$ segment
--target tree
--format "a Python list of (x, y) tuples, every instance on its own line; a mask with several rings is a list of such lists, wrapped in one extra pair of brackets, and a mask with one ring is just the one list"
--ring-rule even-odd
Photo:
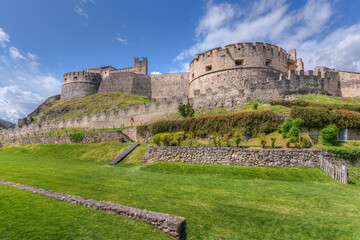
[(178, 106), (178, 111), (181, 116), (185, 118), (189, 117), (193, 117), (195, 112), (194, 108), (193, 110), (193, 105), (188, 102), (187, 104), (180, 103)]

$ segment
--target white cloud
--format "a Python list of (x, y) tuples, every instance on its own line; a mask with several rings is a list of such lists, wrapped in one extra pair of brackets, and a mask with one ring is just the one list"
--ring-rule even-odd
[(6, 120), (16, 123), (17, 119), (25, 116), (30, 113), (28, 109), (32, 109), (34, 104), (39, 105), (45, 98), (41, 96), (30, 91), (26, 91), (22, 90), (16, 85), (11, 85), (13, 86), (8, 86), (0, 88), (0, 118)]
[(27, 53), (27, 57), (32, 60), (37, 60), (38, 58), (39, 57), (35, 54), (31, 53)]
[(150, 75), (161, 74), (160, 72), (154, 71), (150, 73)]
[(4, 31), (1, 27), (0, 30), (0, 46), (5, 47), (6, 45), (6, 43), (10, 42), (10, 38), (8, 34), (4, 32)]
[(360, 47), (359, 43), (360, 35), (360, 24), (356, 23), (352, 26), (335, 29), (331, 29), (336, 11), (336, 6), (328, 0), (309, 0), (301, 7), (297, 9), (292, 9), (290, 1), (282, 0), (259, 0), (241, 4), (234, 4), (226, 3), (216, 4), (212, 1), (208, 1), (205, 14), (200, 19), (194, 33), (195, 41), (194, 45), (182, 51), (174, 60), (180, 64), (180, 68), (184, 69), (184, 64), (192, 60), (197, 53), (204, 52), (213, 48), (239, 42), (269, 42), (288, 50), (296, 48), (300, 58), (303, 58), (306, 68), (311, 69), (318, 65), (322, 65), (350, 71), (360, 71)]
[(27, 53), (25, 58), (16, 47), (13, 46), (8, 48), (0, 48), (0, 119), (16, 122), (18, 118), (22, 118), (30, 113), (43, 101), (48, 97), (60, 93), (61, 89), (61, 82), (56, 79), (48, 73), (43, 73), (39, 68), (40, 64), (37, 61), (37, 55), (32, 53)]
[(86, 11), (84, 9), (84, 5), (88, 3), (92, 3), (94, 5), (96, 4), (95, 0), (76, 0), (76, 5), (75, 3), (74, 11), (79, 15), (87, 19), (88, 19), (88, 15)]
[(127, 40), (122, 38), (118, 35), (115, 39), (121, 43), (125, 45), (128, 45), (128, 41)]
[(22, 55), (21, 54), (17, 48), (13, 47), (9, 47), (9, 49), (10, 57), (14, 59), (20, 59), (25, 60), (26, 58)]

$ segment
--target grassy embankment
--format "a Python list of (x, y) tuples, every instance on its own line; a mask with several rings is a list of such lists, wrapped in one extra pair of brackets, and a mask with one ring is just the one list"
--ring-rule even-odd
[[(0, 178), (10, 181), (94, 199), (109, 201), (135, 207), (182, 216), (187, 218), (188, 239), (293, 239), (359, 239), (360, 209), (359, 178), (354, 179), (357, 184), (345, 185), (334, 181), (318, 168), (297, 167), (291, 168), (205, 165), (159, 162), (143, 167), (139, 165), (147, 146), (143, 145), (138, 148), (120, 164), (113, 167), (106, 164), (129, 145), (128, 143), (96, 143), (98, 144), (42, 145), (12, 145), (0, 150)], [(101, 238), (137, 239), (166, 239), (167, 236), (148, 226), (118, 217), (49, 199), (44, 197), (5, 187), (1, 187), (0, 209), (2, 218), (0, 233), (5, 233), (5, 239), (25, 238), (45, 233), (47, 238), (76, 238), (97, 239)], [(134, 229), (132, 237), (125, 231), (129, 224)], [(144, 231), (150, 234), (143, 238)], [(20, 227), (27, 231), (19, 231)]]
[(150, 100), (145, 98), (133, 95), (126, 94), (119, 92), (105, 92), (91, 95), (86, 97), (74, 99), (63, 101), (53, 101), (50, 105), (43, 107), (38, 115), (33, 117), (36, 122), (42, 118), (48, 121), (65, 119), (64, 120), (78, 116), (82, 116), (88, 114), (98, 113), (105, 110), (106, 111), (113, 109), (117, 110), (124, 107), (129, 107), (130, 104), (150, 103)]

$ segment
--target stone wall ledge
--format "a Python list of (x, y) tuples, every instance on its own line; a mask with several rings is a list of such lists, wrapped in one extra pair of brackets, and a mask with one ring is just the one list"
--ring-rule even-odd
[(348, 165), (351, 162), (340, 158), (335, 157), (333, 153), (331, 152), (319, 149), (272, 149), (229, 147), (194, 146), (160, 146), (150, 145), (147, 150), (141, 165), (146, 165), (158, 161), (165, 161), (191, 163), (202, 164), (218, 164), (227, 165), (250, 166), (277, 166), (284, 167), (293, 166), (291, 167), (300, 166), (315, 167), (320, 165), (321, 158), (330, 162), (335, 165), (340, 165), (344, 163)]
[(38, 188), (26, 185), (9, 182), (4, 180), (0, 179), (0, 184), (7, 185), (20, 189), (22, 189), (45, 196), (67, 202), (84, 206), (89, 208), (108, 211), (133, 219), (137, 221), (143, 221), (153, 225), (162, 231), (172, 236), (176, 239), (181, 240), (186, 240), (186, 220), (185, 218), (173, 215), (155, 212), (126, 206), (109, 202), (102, 201), (98, 201), (91, 199), (87, 199), (80, 197)]

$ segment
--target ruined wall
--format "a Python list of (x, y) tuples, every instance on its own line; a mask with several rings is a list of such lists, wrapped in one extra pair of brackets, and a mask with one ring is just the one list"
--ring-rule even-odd
[(101, 76), (99, 73), (85, 72), (71, 72), (69, 73), (65, 73), (63, 77), (63, 82), (61, 94), (61, 100), (66, 100), (75, 98), (79, 98), (87, 96), (93, 94), (97, 92), (101, 81)]
[(34, 135), (40, 133), (58, 129), (73, 128), (97, 129), (98, 128), (119, 128), (129, 126), (135, 126), (150, 123), (160, 119), (168, 117), (177, 112), (178, 103), (187, 101), (184, 99), (171, 98), (173, 99), (162, 99), (157, 102), (153, 101), (149, 104), (142, 103), (138, 105), (132, 105), (128, 108), (122, 108), (118, 110), (111, 110), (108, 112), (103, 111), (99, 113), (95, 113), (91, 115), (87, 115), (73, 119), (62, 120), (58, 122), (54, 121), (45, 123), (41, 125), (35, 124), (26, 125), (22, 127), (17, 126), (13, 129), (4, 129), (0, 131), (0, 138), (5, 139), (24, 137)]
[(117, 73), (113, 73), (103, 79), (100, 84), (98, 92), (120, 92), (137, 95), (144, 96), (151, 98), (151, 86), (150, 77), (146, 75), (129, 72), (119, 72)]
[(150, 75), (151, 83), (151, 88), (152, 98), (157, 99), (164, 98), (179, 97), (184, 98), (182, 97), (187, 97), (189, 92), (189, 74), (188, 72), (186, 73), (161, 74), (158, 74)]
[(142, 162), (142, 166), (157, 161), (163, 161), (180, 162), (202, 164), (218, 164), (227, 165), (250, 166), (273, 166), (286, 167), (305, 166), (312, 167), (319, 166), (321, 158), (336, 165), (340, 165), (343, 163), (349, 164), (349, 162), (343, 159), (336, 158), (333, 153), (316, 149), (253, 149), (229, 147), (210, 147), (206, 146), (186, 147), (175, 147), (153, 146), (149, 146)]

